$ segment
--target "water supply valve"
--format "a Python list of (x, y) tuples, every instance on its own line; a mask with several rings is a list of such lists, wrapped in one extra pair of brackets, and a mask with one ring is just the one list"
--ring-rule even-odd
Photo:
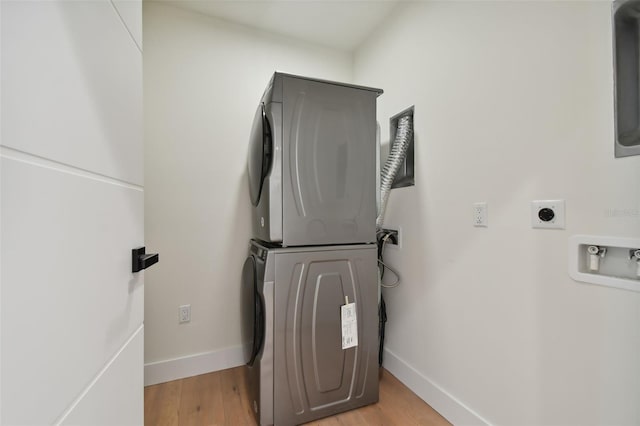
[(589, 255), (589, 271), (598, 271), (599, 269), (600, 258), (604, 258), (606, 251), (606, 247), (600, 247), (595, 245), (591, 245), (587, 247), (587, 251)]
[(636, 261), (636, 276), (640, 278), (640, 249), (630, 249), (629, 251), (629, 255), (630, 259)]

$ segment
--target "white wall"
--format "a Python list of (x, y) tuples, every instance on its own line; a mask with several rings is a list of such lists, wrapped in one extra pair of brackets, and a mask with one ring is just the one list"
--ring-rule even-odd
[[(144, 2), (145, 157), (145, 236), (147, 249), (160, 252), (160, 263), (146, 272), (145, 355), (146, 363), (156, 363), (146, 379), (148, 383), (240, 364), (240, 276), (250, 237), (250, 206), (246, 173), (246, 151), (254, 112), (272, 73), (277, 70), (339, 80), (351, 80), (352, 58), (350, 54), (291, 40), (161, 4)], [(192, 304), (192, 323), (179, 325), (177, 315), (180, 304)], [(183, 362), (163, 362), (196, 354)]]
[[(578, 283), (570, 279), (567, 272), (567, 240), (576, 233), (640, 237), (640, 158), (613, 159), (613, 91), (609, 2), (431, 2), (403, 4), (388, 20), (382, 29), (355, 53), (355, 82), (385, 88), (378, 104), (383, 135), (388, 135), (388, 117), (415, 103), (417, 186), (391, 191), (386, 223), (403, 226), (404, 247), (399, 251), (387, 250), (389, 263), (399, 268), (404, 282), (396, 289), (386, 291), (388, 318), (386, 363), (424, 395), (437, 395), (428, 401), (460, 424), (475, 420), (507, 425), (640, 425), (640, 293)], [(567, 230), (535, 230), (530, 227), (530, 200), (565, 198)], [(472, 204), (477, 201), (489, 202), (489, 228), (472, 228)], [(454, 404), (435, 391), (438, 387), (453, 396)]]

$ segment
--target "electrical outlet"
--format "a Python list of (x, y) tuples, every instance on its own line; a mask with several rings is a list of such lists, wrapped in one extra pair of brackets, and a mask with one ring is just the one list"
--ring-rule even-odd
[(546, 228), (565, 229), (565, 200), (537, 200), (531, 202), (531, 220), (533, 228)]
[(473, 210), (473, 225), (477, 227), (488, 227), (488, 207), (487, 202), (478, 202), (474, 203)]
[(179, 306), (179, 313), (178, 320), (179, 318), (179, 323), (186, 323), (190, 322), (191, 316), (191, 305), (189, 304), (187, 305), (183, 305)]

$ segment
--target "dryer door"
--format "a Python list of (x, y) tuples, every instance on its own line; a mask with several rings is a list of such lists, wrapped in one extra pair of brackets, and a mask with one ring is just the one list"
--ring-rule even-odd
[(253, 365), (254, 361), (260, 350), (264, 339), (264, 308), (262, 300), (258, 292), (258, 281), (256, 263), (253, 256), (249, 256), (244, 263), (242, 275), (242, 338), (245, 363), (250, 366)]
[(258, 106), (251, 131), (248, 164), (248, 171), (251, 201), (254, 206), (258, 205), (264, 181), (269, 171), (273, 148), (272, 135), (270, 126), (266, 115), (264, 102)]

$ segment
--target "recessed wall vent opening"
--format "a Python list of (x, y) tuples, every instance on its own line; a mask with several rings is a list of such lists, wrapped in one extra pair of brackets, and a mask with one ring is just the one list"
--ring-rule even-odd
[(415, 185), (414, 174), (414, 139), (413, 124), (414, 106), (412, 106), (390, 118), (390, 141), (395, 141), (392, 143), (395, 143), (399, 125), (399, 122), (402, 117), (408, 117), (411, 124), (411, 131), (408, 135), (408, 145), (404, 159), (396, 175), (391, 188), (400, 188)]
[(413, 106), (390, 118), (390, 124), (391, 142), (389, 154), (386, 160), (380, 176), (380, 201), (376, 223), (377, 228), (381, 228), (383, 222), (390, 190), (394, 188), (414, 185), (414, 179), (413, 175), (414, 171), (413, 126), (413, 114), (414, 108)]
[(640, 0), (618, 0), (613, 3), (612, 16), (613, 20), (615, 100), (615, 157), (622, 157), (640, 154)]

